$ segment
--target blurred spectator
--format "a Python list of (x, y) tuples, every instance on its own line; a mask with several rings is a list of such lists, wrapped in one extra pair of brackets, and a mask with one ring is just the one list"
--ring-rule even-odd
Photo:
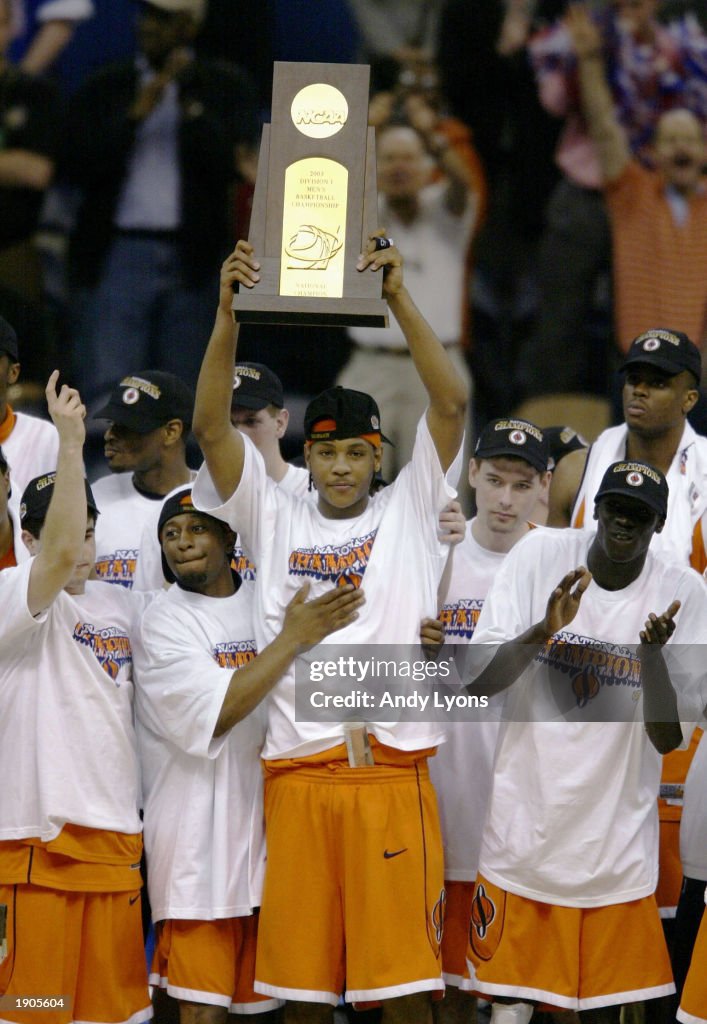
[[(418, 96), (407, 108), (413, 125), (392, 122), (379, 129), (377, 139), (379, 219), (404, 257), (407, 285), (421, 311), (449, 353), (461, 377), (469, 382), (469, 373), (460, 342), (465, 298), (465, 263), (478, 214), (479, 198), (470, 164), (440, 129), (437, 111)], [(383, 477), (390, 481), (411, 456), (418, 421), (428, 403), (400, 328), (393, 323), (386, 329), (358, 327), (348, 330), (355, 346), (351, 358), (340, 375), (337, 383), (370, 393), (386, 412), (386, 431), (396, 446), (384, 452)], [(444, 176), (433, 181), (436, 172)]]
[(583, 9), (576, 6), (568, 15), (567, 22), (578, 58), (581, 101), (599, 159), (613, 237), (616, 336), (621, 349), (626, 352), (634, 338), (654, 324), (670, 324), (692, 337), (701, 348), (707, 335), (707, 199), (703, 171), (706, 155), (703, 128), (697, 117), (688, 110), (674, 110), (663, 114), (658, 121), (652, 152), (656, 170), (648, 170), (632, 155), (628, 138), (612, 102), (598, 28)]
[[(430, 67), (420, 74), (402, 72), (395, 61), (378, 61), (372, 68), (372, 82), (381, 86), (374, 91), (370, 101), (368, 123), (379, 131), (388, 124), (408, 124), (413, 126), (425, 140), (431, 140), (432, 149), (436, 147), (439, 155), (442, 149), (448, 146), (454, 150), (454, 165), (458, 167), (461, 160), (466, 166), (466, 173), (476, 201), (477, 227), (484, 220), (487, 204), (487, 185), (483, 167), (476, 148), (472, 143), (471, 132), (465, 123), (448, 112), (439, 85), (439, 76), (436, 67)], [(432, 173), (435, 180), (443, 178), (446, 172), (438, 161)]]
[(347, 0), (356, 20), (360, 37), (361, 59), (364, 63), (383, 56), (391, 57), (400, 65), (417, 69), (421, 66), (432, 64), (440, 14), (445, 0)]
[[(537, 188), (526, 162), (531, 158), (533, 171), (547, 178), (551, 143), (554, 134), (550, 120), (540, 109), (536, 88), (525, 47), (531, 32), (549, 19), (558, 16), (565, 7), (563, 0), (541, 0), (537, 3), (514, 0), (446, 0), (440, 21), (436, 53), (442, 91), (452, 111), (472, 129), (474, 142), (490, 180), (496, 180), (511, 159), (517, 177), (522, 178), (524, 190)], [(526, 199), (517, 202), (517, 214), (522, 217), (537, 216), (536, 210), (522, 207), (534, 206)]]
[(52, 177), (58, 130), (58, 109), (56, 93), (49, 83), (33, 78), (10, 64), (7, 57), (10, 35), (10, 17), (9, 0), (0, 0), (0, 284), (30, 299), (37, 299), (41, 292), (38, 268), (31, 240), (37, 225), (43, 195)]
[(471, 344), (471, 360), (475, 384), (474, 411), (478, 425), (508, 412), (516, 355), (522, 339), (531, 328), (536, 306), (535, 251), (542, 227), (544, 205), (558, 177), (551, 158), (559, 128), (558, 122), (541, 108), (525, 46), (527, 38), (543, 21), (556, 16), (563, 5), (561, 0), (541, 0), (537, 4), (507, 0), (447, 0), (440, 21), (437, 56), (442, 92), (451, 112), (471, 128), (473, 143), (484, 165), (490, 191), (488, 216), (474, 244), (475, 260), (472, 299), (473, 333)]
[(89, 75), (112, 62), (134, 56), (136, 45), (136, 11), (139, 0), (114, 0), (99, 2), (94, 1), (94, 12), (91, 17), (75, 26), (75, 30), (70, 42), (56, 60), (52, 70), (52, 77), (56, 79), (64, 96), (71, 96)]
[[(599, 342), (587, 330), (598, 275), (608, 270), (610, 259), (610, 234), (600, 189), (601, 183), (596, 152), (579, 110), (576, 56), (566, 24), (560, 22), (534, 38), (530, 45), (542, 101), (554, 114), (567, 118), (557, 151), (557, 162), (564, 175), (548, 204), (546, 229), (538, 256), (540, 303), (538, 322), (519, 358), (517, 383), (521, 396), (590, 390), (606, 392), (612, 357), (609, 342), (611, 330), (608, 320)], [(659, 0), (616, 0), (601, 14), (595, 13), (611, 96), (632, 153), (644, 161), (650, 160), (650, 139), (662, 112), (684, 106), (704, 120), (707, 110), (706, 39), (694, 16), (663, 26), (655, 19)], [(555, 367), (551, 377), (545, 370), (548, 365)], [(636, 330), (624, 338), (628, 345)]]
[(213, 294), (212, 270), (229, 247), (229, 191), (235, 176), (236, 145), (254, 137), (257, 125), (255, 93), (247, 76), (239, 69), (195, 57), (191, 46), (205, 9), (205, 0), (150, 0), (140, 5), (138, 28), (139, 53), (136, 60), (115, 64), (89, 78), (73, 99), (65, 158), (66, 175), (82, 190), (69, 256), (69, 269), (76, 291), (73, 298), (75, 367), (84, 395), (89, 401), (135, 364), (175, 372), (193, 384), (197, 377), (202, 349), (211, 327)]
[(24, 71), (37, 75), (44, 74), (50, 70), (71, 41), (78, 25), (93, 15), (94, 11), (92, 0), (9, 0), (12, 8), (13, 41), (10, 51), (10, 59), (19, 64)]
[(53, 174), (59, 126), (58, 96), (52, 84), (29, 75), (11, 64), (7, 57), (11, 34), (11, 9), (9, 0), (0, 0), (0, 312), (17, 324), (21, 321), (25, 343), (34, 350), (26, 368), (33, 377), (37, 350), (42, 348), (44, 339), (41, 324), (42, 277), (39, 258), (34, 241), (43, 196)]

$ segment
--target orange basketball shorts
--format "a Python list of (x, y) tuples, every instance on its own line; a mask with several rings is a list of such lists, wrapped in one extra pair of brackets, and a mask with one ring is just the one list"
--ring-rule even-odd
[(670, 963), (654, 896), (626, 903), (583, 909), (542, 903), (509, 893), (478, 876), (473, 900), (467, 957), (469, 978), (461, 987), (488, 995), (545, 1003), (564, 1009), (585, 1010), (654, 998), (674, 992)]
[(156, 942), (149, 982), (166, 990), (169, 995), (179, 1000), (226, 1007), (230, 1013), (259, 1013), (277, 1008), (279, 1001), (258, 995), (253, 988), (258, 921), (257, 913), (249, 916), (208, 921), (170, 920), (159, 922), (156, 928)]
[(403, 767), (380, 765), (353, 769), (342, 761), (278, 771), (266, 769), (265, 809), (268, 856), (258, 941), (255, 990), (276, 998), (336, 1004), (342, 991), (351, 1002), (369, 1002), (430, 990), (443, 990), (440, 949), (444, 909), (442, 846), (436, 800), (424, 759)]
[[(113, 893), (89, 893), (61, 891), (34, 885), (0, 885), (0, 903), (7, 907), (6, 954), (0, 963), (0, 994), (3, 998), (0, 1020), (21, 1024), (68, 1024), (73, 1021), (107, 1024), (139, 1024), (152, 1016), (142, 934), (140, 891)], [(53, 1009), (11, 1009), (7, 998), (28, 996), (53, 1001)]]

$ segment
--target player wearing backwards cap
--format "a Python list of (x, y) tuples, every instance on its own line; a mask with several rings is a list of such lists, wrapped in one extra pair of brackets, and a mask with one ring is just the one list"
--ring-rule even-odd
[[(508, 418), (491, 421), (481, 433), (469, 466), (469, 482), (475, 494), (476, 516), (468, 523), (464, 540), (451, 551), (439, 597), (441, 609), (437, 622), (425, 622), (425, 629), (443, 627), (445, 641), (452, 644), (469, 644), (488, 590), (510, 549), (531, 529), (530, 518), (542, 494), (547, 495), (550, 474), (548, 470), (549, 452), (544, 432), (528, 421)], [(491, 787), (494, 755), (499, 726), (497, 722), (474, 723), (453, 721), (448, 724), (447, 739), (430, 765), (430, 773), (438, 796), (444, 844), (446, 907), (442, 952), (444, 976), (448, 985), (441, 1016), (448, 1021), (468, 1019), (469, 1013), (468, 996), (458, 996), (456, 991), (464, 974), (473, 891), (487, 803)]]
[[(311, 488), (309, 471), (305, 468), (287, 463), (281, 455), (280, 443), (289, 422), (289, 412), (284, 406), (284, 396), (282, 384), (276, 374), (262, 363), (243, 362), (235, 365), (231, 417), (232, 424), (248, 436), (263, 457), (267, 474), (281, 487), (290, 493), (317, 501), (317, 492)], [(440, 515), (440, 536), (449, 543), (457, 543), (463, 536), (465, 525), (459, 504), (455, 500)], [(243, 570), (254, 579), (255, 568), (236, 547), (236, 561), (243, 559)], [(241, 573), (241, 563), (236, 566)]]
[[(65, 386), (56, 394), (57, 371), (47, 384), (48, 407), (60, 437), (57, 471), (32, 480), (21, 498), (22, 537), (33, 557), (22, 565), (0, 572), (0, 978), (0, 996), (42, 996), (58, 1000), (42, 1013), (49, 1024), (77, 1021), (139, 1024), (151, 1016), (142, 941), (139, 865), (142, 847), (138, 771), (133, 724), (133, 693), (130, 636), (136, 599), (119, 589), (88, 580), (96, 557), (93, 535), (97, 507), (83, 476), (84, 409), (77, 392)], [(0, 1020), (30, 1024), (37, 1010), (13, 1008), (11, 999), (3, 998)]]
[[(173, 374), (160, 371), (148, 370), (126, 376), (114, 388), (107, 403), (94, 414), (94, 418), (110, 421), (105, 433), (105, 454), (111, 474), (98, 480), (93, 488), (103, 511), (96, 532), (96, 570), (98, 578), (130, 588), (136, 583), (144, 530), (154, 535), (158, 515), (165, 496), (178, 487), (190, 483), (194, 475), (186, 463), (186, 440), (190, 430), (193, 408), (193, 393), (185, 383)], [(152, 562), (156, 562), (155, 572), (146, 567), (135, 589), (149, 590), (161, 586), (161, 570), (158, 547), (154, 545)]]
[[(674, 700), (660, 648), (664, 643), (701, 643), (707, 634), (705, 583), (690, 569), (649, 552), (652, 536), (663, 529), (668, 509), (668, 487), (661, 472), (641, 462), (613, 463), (602, 477), (595, 499), (596, 535), (576, 530), (534, 530), (508, 554), (487, 596), (471, 645), (499, 645), (491, 663), (472, 685), (490, 693), (517, 683), (508, 691), (473, 904), (468, 957), (470, 979), (464, 986), (515, 1004), (494, 1006), (493, 1022), (530, 1020), (533, 1000), (580, 1011), (580, 1018), (597, 1024), (618, 1022), (620, 1004), (668, 994), (674, 989), (655, 899), (658, 824), (655, 799), (661, 763), (647, 736), (663, 752), (680, 743), (680, 727), (659, 725), (673, 720)], [(549, 581), (564, 573), (560, 583), (547, 598)]]
[(18, 379), (20, 373), (19, 350), (17, 336), (13, 328), (4, 318), (0, 317), (0, 442), (8, 462), (12, 468), (16, 504), (29, 481), (38, 474), (51, 471), (56, 467), (58, 448), (58, 435), (52, 424), (40, 418), (14, 411), (8, 402), (8, 390)]
[[(281, 455), (280, 443), (289, 422), (289, 412), (284, 406), (284, 396), (282, 384), (276, 374), (262, 363), (243, 362), (235, 365), (231, 417), (232, 424), (248, 436), (263, 457), (267, 474), (281, 487), (290, 493), (316, 501), (317, 494), (310, 484), (310, 475), (306, 468), (287, 463)], [(463, 538), (465, 526), (459, 503), (454, 501), (441, 513), (439, 522), (440, 536), (450, 544), (457, 543)], [(254, 577), (255, 567), (241, 554), (246, 573)]]
[[(330, 1021), (343, 988), (349, 1001), (382, 1000), (385, 1022), (429, 1021), (429, 990), (442, 989), (439, 961), (443, 872), (438, 820), (425, 760), (444, 736), (436, 724), (403, 722), (371, 725), (370, 753), (363, 728), (349, 732), (350, 766), (342, 724), (294, 721), (294, 671), (288, 671), (270, 696), (265, 750), (268, 859), (259, 935), (256, 991), (287, 1000), (287, 1021)], [(258, 567), (254, 621), (259, 648), (274, 639), (288, 603), (305, 580), (317, 596), (334, 584), (365, 586), (366, 604), (359, 619), (338, 635), (344, 644), (416, 643), (420, 620), (434, 611), (443, 552), (436, 531), (436, 517), (453, 493), (447, 479), (462, 439), (466, 392), (441, 345), (417, 310), (403, 284), (400, 255), (394, 247), (375, 252), (373, 240), (356, 267), (384, 271), (383, 290), (408, 342), (431, 403), (420, 424), (413, 458), (392, 485), (369, 497), (383, 441), (377, 406), (367, 394), (339, 388), (326, 390), (309, 404), (305, 418), (305, 456), (317, 493), (317, 504), (288, 495), (269, 481), (255, 447), (230, 425), (231, 379), (236, 337), (231, 316), (232, 284), (250, 287), (259, 277), (259, 264), (249, 243), (241, 241), (222, 267), (219, 309), (199, 380), (194, 424), (217, 494), (203, 468), (194, 489), (195, 503), (212, 511), (237, 528), (245, 549)]]
[(178, 585), (160, 594), (144, 616), (136, 649), (137, 704), (145, 799), (145, 843), (149, 866), (150, 898), (158, 936), (151, 980), (181, 1001), (180, 1021), (225, 1021), (228, 1012), (254, 1013), (274, 1009), (278, 1002), (253, 992), (257, 919), (252, 910), (260, 905), (265, 858), (260, 754), (265, 734), (265, 715), (261, 702), (300, 650), (354, 620), (364, 598), (360, 590), (333, 588), (315, 601), (305, 602), (309, 584), (302, 586), (287, 607), (281, 632), (257, 655), (252, 621), (253, 583), (242, 582), (230, 569), (234, 535), (226, 523), (194, 509), (189, 489), (177, 492), (163, 504), (158, 526), (166, 577)]

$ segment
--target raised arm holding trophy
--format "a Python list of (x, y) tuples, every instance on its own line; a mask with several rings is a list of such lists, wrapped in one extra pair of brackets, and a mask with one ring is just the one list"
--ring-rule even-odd
[(387, 307), (381, 296), (381, 276), (362, 275), (356, 271), (356, 260), (377, 228), (375, 146), (374, 131), (367, 126), (369, 67), (358, 65), (275, 62), (273, 83), (272, 124), (263, 127), (249, 237), (260, 263), (260, 279), (253, 288), (234, 296), (233, 309), (236, 322), (387, 326)]

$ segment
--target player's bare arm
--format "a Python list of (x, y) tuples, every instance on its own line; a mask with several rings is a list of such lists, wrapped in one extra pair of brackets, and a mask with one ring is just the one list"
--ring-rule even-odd
[(363, 591), (352, 586), (336, 587), (312, 601), (306, 601), (310, 587), (307, 582), (288, 604), (281, 632), (253, 661), (233, 674), (214, 731), (214, 737), (220, 736), (255, 709), (288, 669), (297, 655), (320, 642), (328, 635), (345, 627), (355, 620), (365, 600)]
[(49, 413), (59, 435), (59, 446), (55, 484), (51, 500), (42, 531), (41, 548), (32, 565), (28, 590), (28, 606), (32, 615), (36, 615), (48, 607), (70, 579), (80, 555), (86, 532), (87, 510), (84, 480), (83, 453), (86, 410), (77, 391), (63, 384), (57, 393), (59, 372), (55, 370), (50, 377), (45, 391)]
[(468, 394), (466, 386), (460, 379), (444, 348), (414, 303), (403, 283), (403, 263), (401, 255), (395, 246), (376, 251), (375, 235), (370, 237), (367, 251), (360, 256), (356, 266), (359, 272), (384, 270), (383, 293), (405, 337), (416, 368), (429, 397), (430, 405), (427, 414), (428, 426), (443, 469), (448, 469), (457, 453), (462, 440)]
[(676, 694), (661, 650), (675, 630), (675, 617), (680, 607), (680, 601), (675, 600), (662, 615), (650, 613), (640, 634), (641, 675), (643, 691), (644, 722), (647, 734), (653, 745), (662, 755), (680, 746), (683, 738), (679, 718)]
[(244, 461), (244, 446), (242, 434), (231, 424), (230, 415), (238, 326), (234, 322), (231, 309), (234, 283), (250, 287), (258, 278), (259, 265), (253, 254), (252, 246), (241, 239), (222, 265), (220, 275), (219, 301), (213, 330), (203, 359), (196, 391), (193, 430), (205, 457), (208, 469), (218, 493), (224, 502), (231, 496), (240, 482)]
[(549, 596), (544, 619), (534, 624), (516, 638), (499, 646), (492, 660), (480, 674), (474, 678), (467, 688), (469, 693), (482, 692), (489, 696), (503, 691), (515, 681), (535, 658), (538, 646), (544, 645), (556, 633), (572, 622), (579, 609), (582, 597), (592, 580), (592, 575), (584, 566), (580, 566), (565, 575)]
[(605, 182), (611, 182), (619, 177), (631, 159), (629, 148), (624, 132), (616, 116), (613, 99), (607, 80), (599, 29), (584, 4), (570, 4), (565, 17), (565, 23), (572, 39), (577, 56), (582, 110), (587, 121), (590, 133), (596, 146)]
[(581, 449), (568, 454), (559, 462), (551, 478), (549, 496), (548, 526), (563, 528), (570, 526), (573, 506), (580, 486), (587, 458), (587, 449)]
[[(453, 567), (455, 546), (465, 539), (466, 531), (466, 521), (462, 512), (460, 502), (453, 500), (440, 512), (438, 533), (441, 541), (449, 545), (449, 551), (438, 589), (437, 599), (439, 608), (446, 602)], [(431, 660), (435, 660), (443, 646), (445, 631), (443, 622), (439, 619), (425, 618), (421, 622), (420, 636), (421, 644), (426, 657)]]

